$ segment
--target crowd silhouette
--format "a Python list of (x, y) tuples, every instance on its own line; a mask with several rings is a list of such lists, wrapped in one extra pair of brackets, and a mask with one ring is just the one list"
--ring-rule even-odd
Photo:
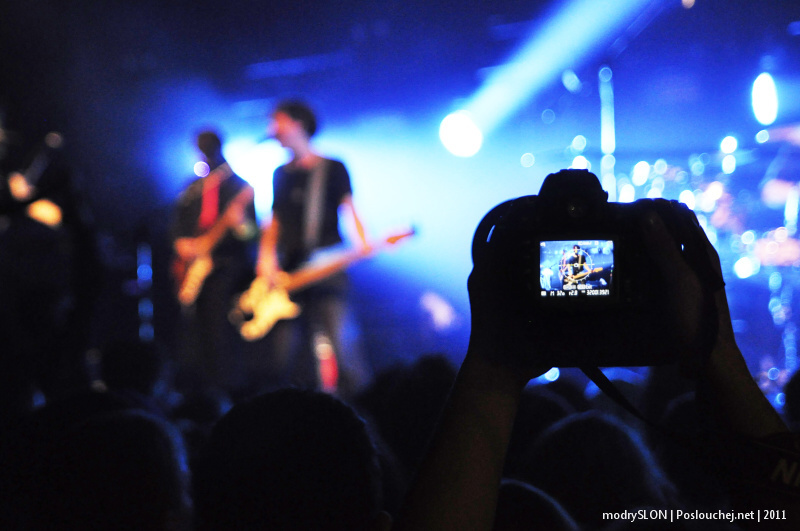
[[(800, 508), (795, 493), (744, 478), (751, 462), (727, 463), (746, 454), (726, 454), (726, 440), (769, 442), (788, 460), (797, 455), (792, 431), (800, 420), (797, 376), (787, 384), (784, 420), (765, 400), (749, 374), (733, 339), (723, 292), (716, 293), (721, 325), (716, 348), (701, 375), (687, 379), (677, 370), (652, 370), (627, 387), (635, 405), (655, 422), (648, 426), (602, 395), (587, 396), (588, 380), (577, 372), (566, 371), (558, 381), (545, 384), (532, 379), (543, 371), (533, 359), (519, 365), (506, 355), (493, 357), (502, 314), (494, 315), (491, 296), (476, 267), (469, 284), (473, 316), (471, 346), (460, 368), (442, 353), (415, 353), (414, 361), (382, 371), (346, 400), (316, 388), (251, 389), (238, 395), (213, 385), (184, 387), (174, 378), (176, 358), (163, 344), (133, 340), (108, 342), (99, 349), (98, 374), (39, 400), (7, 399), (0, 428), (0, 526), (4, 529), (85, 529), (210, 530), (223, 529), (318, 530), (441, 529), (510, 530), (748, 529), (756, 523), (749, 519), (727, 516), (772, 509), (775, 519), (762, 529), (792, 528), (800, 518)], [(660, 260), (675, 270), (676, 299), (669, 310), (686, 316), (698, 301), (681, 288), (697, 282), (678, 254)], [(718, 518), (637, 521), (624, 515), (679, 511)], [(654, 219), (652, 253), (662, 253), (667, 235)], [(49, 349), (74, 348), (74, 344), (49, 343)], [(55, 356), (82, 365), (85, 359)], [(757, 463), (758, 445), (748, 455)]]

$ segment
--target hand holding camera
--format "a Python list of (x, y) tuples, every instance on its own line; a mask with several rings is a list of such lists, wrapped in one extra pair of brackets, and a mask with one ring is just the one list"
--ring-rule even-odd
[[(473, 240), (473, 271), (469, 283), (473, 314), (473, 336), (484, 337), (507, 357), (506, 362), (539, 367), (581, 367), (650, 366), (675, 362), (688, 345), (693, 352), (709, 352), (716, 339), (717, 321), (714, 293), (724, 286), (716, 257), (694, 214), (684, 205), (674, 201), (644, 199), (630, 204), (609, 203), (597, 177), (586, 170), (564, 170), (547, 177), (538, 196), (526, 196), (504, 202), (490, 211), (479, 224)], [(680, 294), (693, 298), (697, 306), (687, 315), (684, 300), (676, 300), (676, 285), (680, 285)], [(491, 331), (476, 332), (475, 325), (488, 327)]]
[[(481, 220), (473, 240), (473, 270), (469, 279), (472, 326), (469, 348), (437, 431), (396, 523), (394, 529), (492, 529), (499, 485), (517, 411), (526, 382), (553, 366), (565, 367), (642, 366), (677, 362), (698, 379), (698, 391), (723, 430), (753, 439), (771, 436), (769, 448), (737, 439), (740, 454), (722, 446), (710, 447), (711, 452), (733, 457), (735, 465), (748, 464), (750, 486), (735, 507), (751, 507), (756, 503), (784, 503), (783, 494), (772, 496), (770, 457), (796, 460), (795, 438), (791, 436), (750, 375), (734, 339), (718, 257), (693, 213), (681, 203), (645, 199), (632, 204), (609, 204), (596, 176), (584, 170), (565, 170), (547, 177), (538, 196), (519, 197), (496, 206)], [(735, 477), (741, 467), (735, 466), (729, 471)], [(786, 521), (793, 530), (798, 522)]]

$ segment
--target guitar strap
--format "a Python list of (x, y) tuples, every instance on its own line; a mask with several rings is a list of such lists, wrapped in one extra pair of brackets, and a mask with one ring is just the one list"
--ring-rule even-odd
[(326, 185), (328, 170), (328, 159), (322, 158), (312, 171), (307, 184), (306, 197), (303, 241), (305, 249), (309, 252), (315, 249), (320, 239), (321, 224), (324, 208)]
[(198, 227), (201, 231), (205, 231), (212, 226), (217, 218), (219, 211), (219, 190), (220, 180), (214, 176), (209, 176), (204, 180), (203, 185), (201, 212), (198, 221)]
[(227, 162), (223, 162), (213, 170), (204, 178), (203, 183), (201, 210), (198, 220), (198, 229), (203, 232), (209, 229), (216, 221), (219, 215), (220, 187), (222, 183), (230, 174), (231, 170)]

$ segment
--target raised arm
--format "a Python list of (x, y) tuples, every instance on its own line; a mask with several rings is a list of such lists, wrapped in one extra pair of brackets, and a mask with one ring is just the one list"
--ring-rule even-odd
[(262, 228), (256, 268), (256, 274), (260, 277), (268, 279), (273, 282), (280, 269), (277, 256), (277, 243), (280, 232), (280, 223), (274, 214), (266, 226)]
[[(696, 451), (730, 483), (733, 509), (745, 512), (779, 509), (782, 518), (765, 523), (772, 529), (797, 529), (800, 524), (800, 490), (794, 478), (787, 472), (800, 461), (800, 438), (790, 432), (778, 413), (771, 405), (751, 375), (735, 339), (724, 286), (713, 293), (713, 303), (716, 309), (717, 335), (709, 354), (695, 351), (697, 328), (703, 307), (701, 283), (678, 252), (661, 219), (652, 215), (646, 221), (650, 253), (658, 259), (669, 286), (671, 313), (689, 333), (685, 339), (686, 355), (681, 361), (685, 374), (697, 379), (697, 400), (709, 416), (712, 424), (720, 429), (716, 441), (703, 441)], [(714, 267), (720, 272), (720, 260), (715, 250), (702, 233), (702, 241)], [(759, 519), (739, 521), (744, 528), (759, 528)], [(702, 231), (698, 224), (696, 231)]]
[(515, 418), (523, 390), (528, 381), (546, 371), (549, 367), (511, 364), (499, 360), (524, 359), (518, 345), (513, 344), (505, 330), (507, 321), (503, 311), (503, 301), (499, 299), (488, 272), (475, 268), (470, 276), (469, 289), (472, 317), (469, 347), (436, 432), (395, 525), (393, 530), (462, 531), (492, 530), (503, 467)]
[[(725, 289), (721, 288), (713, 294), (716, 311), (718, 332), (710, 354), (693, 351), (694, 337), (685, 337), (686, 353), (682, 360), (684, 373), (698, 380), (698, 392), (710, 401), (721, 425), (740, 435), (755, 438), (788, 431), (783, 421), (764, 395), (751, 375), (735, 339)], [(662, 267), (662, 271), (670, 287), (671, 301), (671, 314), (682, 321), (679, 328), (693, 334), (700, 333), (696, 329), (702, 322), (703, 303), (702, 298), (703, 288), (700, 281), (680, 254), (660, 218), (656, 214), (646, 218), (646, 229), (648, 233), (649, 252)], [(715, 269), (721, 275), (720, 261), (716, 251), (703, 233), (701, 239)], [(703, 230), (697, 225), (696, 231)]]
[(523, 386), (502, 368), (486, 363), (477, 346), (471, 345), (466, 358), (460, 370), (436, 433), (395, 525), (394, 530), (491, 530), (493, 523), (503, 466)]
[(365, 229), (359, 215), (356, 210), (352, 197), (352, 195), (348, 194), (343, 199), (340, 206), (349, 215), (358, 238), (358, 243), (363, 250), (369, 249), (370, 245), (368, 241)]
[[(543, 373), (548, 367), (536, 366), (536, 352), (521, 352), (507, 329), (508, 311), (492, 285), (491, 275), (475, 266), (469, 280), (472, 326), (469, 347), (437, 431), (396, 522), (394, 530), (492, 530), (502, 470), (522, 390), (530, 379)], [(684, 336), (680, 338), (684, 353), (680, 361), (686, 373), (698, 379), (700, 390), (708, 399), (724, 434), (734, 433), (747, 449), (749, 441), (753, 442), (752, 453), (739, 462), (744, 467), (761, 465), (760, 441), (763, 437), (788, 435), (784, 424), (751, 377), (734, 338), (724, 287), (712, 293), (686, 261), (658, 216), (654, 214), (643, 219), (650, 253), (662, 267), (670, 298), (666, 303), (665, 315), (681, 324)], [(787, 508), (787, 528), (798, 525), (792, 519), (800, 518), (800, 505), (790, 492), (774, 494), (766, 479), (763, 485), (751, 483), (749, 492), (737, 499), (738, 508), (750, 510), (772, 508)], [(719, 273), (719, 259), (704, 233), (698, 233), (698, 240)], [(716, 329), (718, 333), (707, 342), (706, 330)], [(719, 327), (709, 327), (709, 318), (717, 318)], [(788, 460), (794, 455), (789, 444), (786, 448)]]

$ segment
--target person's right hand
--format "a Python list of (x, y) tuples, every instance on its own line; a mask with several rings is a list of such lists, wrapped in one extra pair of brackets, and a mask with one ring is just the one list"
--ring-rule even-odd
[(288, 274), (279, 268), (276, 260), (272, 258), (264, 256), (260, 256), (256, 264), (256, 275), (266, 281), (269, 288), (280, 287), (284, 287), (288, 282)]
[(184, 237), (182, 238), (178, 238), (174, 243), (174, 248), (177, 255), (183, 260), (188, 262), (196, 258), (201, 253), (198, 245), (197, 238)]
[[(667, 318), (671, 320), (672, 327), (680, 333), (679, 341), (683, 347), (679, 360), (682, 374), (695, 378), (705, 367), (712, 350), (720, 344), (735, 345), (735, 341), (722, 275), (719, 257), (693, 213), (691, 230), (694, 234), (693, 241), (703, 247), (697, 251), (707, 254), (708, 260), (720, 280), (721, 287), (705, 285), (678, 249), (676, 242), (666, 227), (663, 219), (653, 210), (644, 217), (644, 228), (649, 254), (657, 264), (667, 286), (668, 299)], [(713, 337), (709, 337), (710, 332), (715, 332)]]

